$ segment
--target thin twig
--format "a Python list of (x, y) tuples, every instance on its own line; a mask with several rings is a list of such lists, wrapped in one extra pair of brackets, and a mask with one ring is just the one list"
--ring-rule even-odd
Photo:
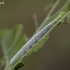
[(35, 27), (36, 31), (38, 29), (38, 25), (37, 14), (35, 14), (37, 13), (33, 14), (33, 16)]
[(60, 0), (57, 0), (49, 12), (47, 16), (46, 20), (49, 19), (49, 18), (57, 6), (59, 4)]

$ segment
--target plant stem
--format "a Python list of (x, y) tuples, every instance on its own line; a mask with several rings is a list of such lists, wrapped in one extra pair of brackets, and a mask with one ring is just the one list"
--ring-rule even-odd
[(57, 0), (49, 12), (45, 20), (48, 20), (53, 12), (57, 6), (59, 4), (60, 0)]

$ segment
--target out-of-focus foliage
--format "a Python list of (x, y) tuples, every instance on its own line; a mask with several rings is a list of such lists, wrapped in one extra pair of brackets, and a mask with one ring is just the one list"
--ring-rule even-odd
[[(10, 30), (4, 30), (0, 31), (1, 39), (1, 44), (2, 48), (6, 61), (6, 66), (5, 70), (9, 70), (8, 69), (10, 62), (11, 59), (23, 45), (27, 42), (28, 38), (27, 39), (26, 35), (21, 35), (22, 27), (22, 25), (17, 25), (14, 29)], [(1, 59), (1, 62), (3, 66), (4, 64), (4, 60), (3, 59), (5, 58)]]

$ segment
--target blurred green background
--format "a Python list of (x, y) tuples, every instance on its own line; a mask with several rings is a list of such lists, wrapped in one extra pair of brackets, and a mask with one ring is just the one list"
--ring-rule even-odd
[[(50, 34), (49, 40), (47, 41), (43, 47), (36, 52), (33, 52), (31, 55), (24, 58), (24, 62), (26, 63), (26, 66), (23, 67), (19, 70), (70, 70), (70, 24), (61, 24), (54, 29), (52, 31)], [(3, 0), (5, 3), (4, 5), (0, 5), (0, 29), (13, 29), (15, 25), (19, 24), (23, 24), (24, 28), (23, 26), (23, 34), (28, 34), (26, 35), (30, 38), (33, 34), (35, 31), (35, 26), (33, 16), (34, 13), (36, 13), (38, 21), (39, 26), (40, 25), (48, 13), (49, 12), (48, 5), (52, 5), (53, 0)], [(61, 1), (53, 13), (57, 12), (63, 5), (66, 1), (65, 0), (61, 0)], [(0, 46), (0, 59), (3, 55), (2, 50)], [(2, 0), (0, 0), (1, 2)]]

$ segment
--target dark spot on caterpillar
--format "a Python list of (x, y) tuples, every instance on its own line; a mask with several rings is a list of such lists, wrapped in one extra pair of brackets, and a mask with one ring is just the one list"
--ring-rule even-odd
[(32, 48), (32, 46), (29, 47)]
[(24, 51), (24, 55), (26, 52), (28, 51)]
[(21, 62), (22, 63), (18, 63), (14, 69), (15, 70), (17, 70), (23, 66), (25, 66), (25, 64)]

